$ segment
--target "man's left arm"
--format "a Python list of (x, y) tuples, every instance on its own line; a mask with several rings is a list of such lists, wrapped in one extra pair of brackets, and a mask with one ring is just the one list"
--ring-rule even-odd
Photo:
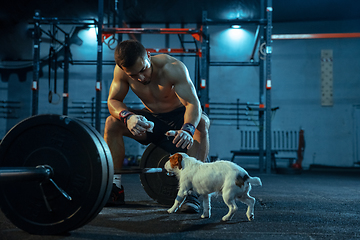
[[(199, 100), (197, 96), (195, 88), (192, 82), (187, 69), (185, 65), (181, 61), (176, 61), (169, 66), (169, 80), (171, 80), (173, 84), (175, 92), (179, 99), (186, 109), (184, 116), (184, 124), (181, 130), (179, 130), (177, 135), (174, 140), (174, 142), (177, 142), (177, 147), (190, 148), (193, 141), (192, 137), (197, 126), (201, 118), (201, 108)], [(189, 139), (189, 135), (182, 132), (185, 131), (190, 134), (191, 139)]]

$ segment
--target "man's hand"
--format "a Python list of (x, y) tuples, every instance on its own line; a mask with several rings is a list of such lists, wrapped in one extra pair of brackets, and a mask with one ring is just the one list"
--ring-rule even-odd
[(126, 120), (127, 127), (134, 136), (140, 136), (144, 134), (148, 131), (148, 132), (152, 132), (153, 131), (154, 123), (150, 121), (147, 120), (144, 116), (138, 115), (132, 114), (134, 115), (129, 115), (127, 121)]
[(182, 130), (171, 130), (165, 133), (166, 136), (175, 136), (174, 141), (173, 139), (173, 144), (176, 144), (177, 149), (178, 148), (180, 147), (184, 149), (185, 148), (190, 149), (193, 144), (193, 138), (189, 132)]

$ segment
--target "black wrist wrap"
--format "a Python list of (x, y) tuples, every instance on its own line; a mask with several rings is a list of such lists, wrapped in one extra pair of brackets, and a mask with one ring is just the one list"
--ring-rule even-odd
[(185, 123), (185, 125), (184, 123), (181, 129), (182, 130), (189, 132), (191, 135), (192, 137), (194, 134), (195, 130), (195, 126), (193, 124), (189, 123)]
[(124, 110), (120, 112), (119, 116), (121, 121), (126, 125), (127, 121), (127, 117), (134, 114), (134, 113), (131, 112), (127, 110)]

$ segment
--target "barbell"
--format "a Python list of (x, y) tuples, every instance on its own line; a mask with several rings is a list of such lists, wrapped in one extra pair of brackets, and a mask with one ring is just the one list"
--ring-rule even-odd
[[(110, 151), (102, 136), (90, 125), (78, 119), (54, 114), (46, 114), (29, 117), (17, 124), (5, 135), (0, 144), (0, 207), (5, 216), (17, 227), (32, 234), (45, 235), (55, 235), (71, 231), (83, 226), (95, 218), (105, 205), (109, 198), (113, 182), (113, 163)], [(176, 178), (167, 176), (163, 168), (170, 154), (178, 150), (176, 149), (166, 151), (162, 148), (167, 149), (166, 145), (158, 145), (150, 144), (144, 152), (141, 159), (139, 168), (120, 172), (124, 173), (139, 173), (141, 182), (147, 194), (162, 205), (171, 205), (176, 197), (178, 183)]]

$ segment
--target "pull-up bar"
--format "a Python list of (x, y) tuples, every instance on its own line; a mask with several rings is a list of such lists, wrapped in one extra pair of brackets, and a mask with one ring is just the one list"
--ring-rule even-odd
[(165, 53), (169, 54), (176, 53), (193, 53), (200, 57), (202, 56), (201, 51), (201, 49), (184, 49), (180, 48), (180, 49), (167, 48), (161, 49), (147, 48), (146, 50), (151, 53)]
[(103, 36), (106, 39), (112, 35), (117, 33), (126, 34), (131, 34), (129, 33), (136, 34), (189, 34), (193, 36), (197, 41), (201, 41), (202, 37), (202, 29), (186, 28), (105, 28), (105, 26), (102, 30)]

